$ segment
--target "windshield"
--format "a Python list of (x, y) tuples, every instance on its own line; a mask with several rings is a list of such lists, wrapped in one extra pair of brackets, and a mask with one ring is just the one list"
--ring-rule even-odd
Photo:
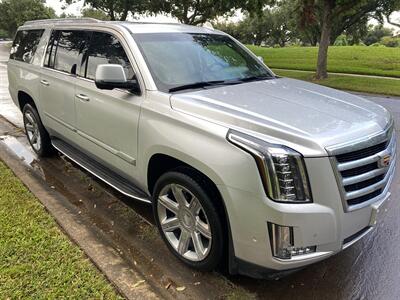
[[(154, 79), (158, 89), (165, 92), (200, 87), (210, 86), (214, 83), (219, 85), (224, 84), (241, 83), (248, 80), (257, 79), (273, 78), (273, 76), (261, 62), (250, 55), (244, 49), (228, 36), (216, 34), (172, 33), (145, 33), (141, 34), (132, 34), (138, 45)], [(198, 83), (208, 83), (202, 85)]]

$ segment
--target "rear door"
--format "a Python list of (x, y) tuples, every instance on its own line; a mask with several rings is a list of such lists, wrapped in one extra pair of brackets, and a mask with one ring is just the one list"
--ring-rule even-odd
[(123, 41), (123, 37), (116, 33), (94, 31), (92, 35), (90, 45), (84, 57), (83, 63), (77, 78), (75, 98), (76, 108), (76, 125), (78, 130), (79, 144), (88, 152), (95, 155), (97, 159), (101, 161), (122, 175), (131, 179), (135, 179), (135, 168), (137, 156), (137, 136), (140, 107), (143, 97), (124, 89), (104, 90), (98, 89), (94, 82), (96, 69), (99, 64), (117, 64), (122, 65), (129, 80), (136, 76), (127, 51), (128, 47)]
[(46, 126), (52, 133), (70, 141), (74, 139), (76, 133), (75, 96), (75, 84), (77, 71), (88, 37), (88, 33), (84, 31), (72, 30), (53, 30), (47, 48), (40, 83), (40, 95)]

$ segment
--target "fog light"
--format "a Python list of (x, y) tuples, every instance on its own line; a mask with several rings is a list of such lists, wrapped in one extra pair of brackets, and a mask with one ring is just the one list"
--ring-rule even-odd
[(316, 250), (316, 246), (302, 247), (294, 247), (294, 240), (293, 227), (287, 226), (283, 226), (271, 223), (268, 223), (268, 228), (270, 237), (271, 245), (273, 256), (282, 259), (289, 259), (293, 256), (297, 256), (315, 252)]

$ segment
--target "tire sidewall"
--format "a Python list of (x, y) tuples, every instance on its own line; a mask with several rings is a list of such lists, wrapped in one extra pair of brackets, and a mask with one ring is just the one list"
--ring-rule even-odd
[[(153, 212), (156, 224), (163, 239), (170, 251), (179, 259), (189, 266), (198, 270), (207, 271), (211, 270), (217, 267), (222, 260), (223, 248), (223, 233), (222, 226), (219, 215), (215, 206), (213, 205), (210, 197), (197, 181), (183, 173), (173, 171), (162, 175), (156, 183), (154, 189), (152, 202), (153, 206)], [(158, 203), (158, 197), (161, 190), (167, 185), (172, 183), (175, 183), (185, 187), (185, 188), (189, 189), (200, 202), (206, 215), (211, 228), (212, 236), (211, 248), (206, 258), (197, 262), (191, 261), (181, 256), (170, 244), (162, 230), (158, 215), (157, 205)]]
[[(50, 142), (46, 131), (44, 127), (41, 122), (41, 120), (36, 109), (32, 105), (28, 103), (23, 108), (23, 114), (24, 128), (29, 142), (31, 146), (35, 153), (36, 153), (40, 156), (44, 156), (46, 155), (44, 147), (44, 143)], [(33, 116), (35, 119), (35, 123), (36, 121), (39, 131), (40, 137), (41, 143), (40, 141), (39, 149), (36, 150), (33, 146), (30, 139), (29, 139), (26, 128), (26, 120), (25, 113), (30, 112)]]

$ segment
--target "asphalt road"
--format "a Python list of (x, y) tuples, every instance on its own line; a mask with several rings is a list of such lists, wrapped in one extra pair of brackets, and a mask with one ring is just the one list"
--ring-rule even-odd
[[(308, 267), (292, 275), (277, 281), (256, 280), (240, 276), (228, 277), (231, 281), (255, 294), (259, 299), (390, 299), (398, 299), (400, 295), (400, 246), (400, 218), (400, 193), (398, 188), (400, 183), (399, 167), (392, 185), (392, 199), (382, 220), (372, 233), (356, 244), (348, 249), (324, 261)], [(6, 66), (1, 61), (7, 59), (7, 51), (0, 43), (0, 114), (18, 126), (21, 126), (21, 114), (13, 105), (9, 97), (7, 89)], [(384, 106), (393, 114), (397, 128), (400, 124), (400, 98), (395, 98), (367, 95), (361, 95), (368, 99)], [(147, 215), (145, 207), (142, 214)]]

